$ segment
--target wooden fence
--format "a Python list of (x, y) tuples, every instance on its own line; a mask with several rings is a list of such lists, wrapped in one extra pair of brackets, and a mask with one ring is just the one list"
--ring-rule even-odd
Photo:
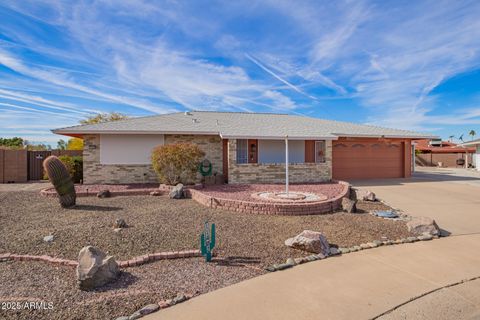
[(10, 150), (0, 149), (0, 183), (13, 183), (26, 182), (29, 180), (41, 180), (43, 177), (43, 160), (51, 155), (62, 156), (60, 155), (79, 156), (83, 155), (81, 150), (62, 150), (40, 151), (14, 150)]

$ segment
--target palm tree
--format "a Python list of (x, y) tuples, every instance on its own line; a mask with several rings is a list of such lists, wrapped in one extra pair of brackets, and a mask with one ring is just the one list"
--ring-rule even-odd
[(454, 135), (450, 135), (449, 137), (449, 141), (452, 142), (454, 141), (452, 140), (456, 137)]
[(469, 134), (472, 138), (473, 141), (475, 139), (473, 138), (477, 135), (476, 134), (475, 130), (470, 130)]

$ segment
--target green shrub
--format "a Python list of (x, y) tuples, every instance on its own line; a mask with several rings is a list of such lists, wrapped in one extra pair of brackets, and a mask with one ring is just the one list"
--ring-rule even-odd
[(73, 156), (63, 155), (58, 157), (61, 162), (65, 165), (72, 179), (75, 183), (80, 183), (83, 178), (83, 158), (80, 156)]
[(205, 155), (205, 154), (197, 145), (189, 143), (179, 143), (177, 144), (173, 144), (158, 146), (153, 149), (151, 158), (153, 167), (158, 175), (161, 182), (170, 185), (175, 185), (179, 183), (188, 184), (195, 182), (197, 174), (198, 164)]

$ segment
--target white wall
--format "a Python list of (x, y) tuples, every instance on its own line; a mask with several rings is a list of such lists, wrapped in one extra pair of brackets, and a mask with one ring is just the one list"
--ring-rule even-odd
[(156, 146), (164, 144), (164, 135), (139, 135), (135, 134), (131, 135), (104, 134), (100, 136), (100, 164), (150, 164), (151, 162), (150, 158), (152, 149)]
[(480, 145), (477, 145), (476, 152), (474, 155), (474, 160), (473, 162), (475, 166), (476, 170), (480, 171)]
[[(285, 163), (285, 140), (258, 140), (258, 163)], [(304, 163), (305, 151), (305, 140), (289, 140), (288, 144), (289, 146), (289, 163)]]

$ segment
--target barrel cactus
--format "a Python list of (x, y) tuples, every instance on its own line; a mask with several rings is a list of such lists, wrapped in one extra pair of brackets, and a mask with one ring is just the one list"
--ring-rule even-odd
[(76, 201), (76, 195), (73, 180), (69, 174), (67, 169), (63, 163), (55, 156), (50, 156), (44, 160), (43, 165), (44, 169), (47, 174), (50, 181), (54, 186), (57, 192), (61, 206), (65, 208), (71, 207), (75, 205)]

